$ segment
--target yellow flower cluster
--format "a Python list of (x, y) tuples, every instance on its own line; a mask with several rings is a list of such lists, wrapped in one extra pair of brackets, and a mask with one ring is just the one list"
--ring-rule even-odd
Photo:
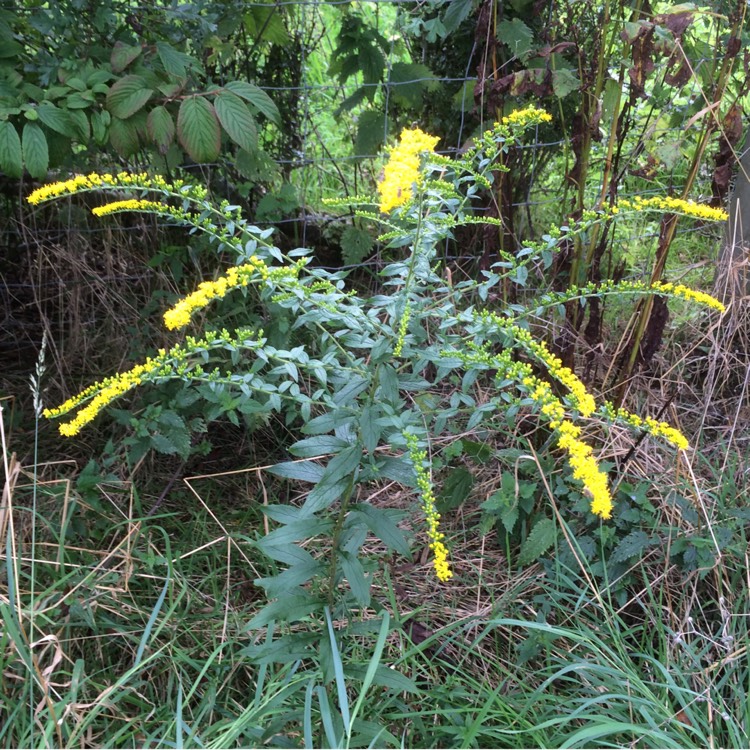
[(573, 471), (573, 477), (581, 482), (591, 497), (591, 512), (606, 520), (611, 517), (613, 503), (606, 476), (599, 468), (590, 446), (580, 440), (581, 429), (565, 418), (565, 409), (560, 401), (551, 391), (549, 385), (527, 371), (521, 382), (528, 390), (530, 397), (540, 405), (540, 412), (549, 422), (550, 428), (558, 432), (557, 445), (567, 452), (569, 464)]
[[(703, 204), (698, 204), (691, 200), (687, 200), (671, 197), (658, 196), (645, 199), (637, 195), (632, 199), (620, 199), (618, 203), (618, 209), (631, 209), (637, 211), (642, 211), (652, 209), (678, 213), (701, 219), (713, 221), (727, 221), (728, 215), (726, 211)], [(618, 210), (610, 209), (611, 214), (617, 214)]]
[(430, 548), (434, 556), (433, 564), (438, 581), (446, 582), (453, 576), (448, 559), (448, 550), (443, 541), (445, 537), (439, 529), (440, 515), (437, 511), (435, 504), (436, 502), (427, 470), (422, 465), (427, 456), (426, 450), (419, 450), (417, 437), (413, 433), (405, 432), (404, 436), (406, 440), (410, 458), (413, 464), (417, 480), (417, 484), (422, 502), (422, 509), (425, 514), (428, 527), (427, 531), (430, 542)]
[(701, 304), (717, 310), (723, 313), (726, 309), (724, 305), (717, 299), (706, 293), (694, 290), (681, 284), (674, 284), (670, 282), (654, 282), (649, 288), (658, 293), (668, 294)]
[(501, 119), (501, 125), (527, 126), (552, 121), (552, 116), (543, 109), (532, 107), (528, 107), (523, 109), (514, 111)]
[(591, 447), (579, 439), (581, 433), (580, 428), (567, 420), (563, 420), (557, 427), (559, 435), (558, 446), (567, 452), (569, 464), (573, 470), (573, 477), (582, 482), (591, 497), (591, 512), (605, 520), (611, 517), (613, 506), (611, 495), (609, 490), (607, 477), (598, 466)]
[(164, 358), (165, 354), (162, 349), (159, 357), (155, 359), (148, 358), (145, 363), (137, 365), (132, 369), (92, 385), (57, 408), (45, 410), (43, 414), (48, 419), (68, 412), (75, 408), (85, 400), (93, 395), (92, 399), (84, 408), (79, 411), (73, 420), (60, 424), (58, 429), (61, 434), (68, 437), (78, 434), (83, 426), (91, 422), (99, 413), (103, 409), (120, 396), (143, 382), (144, 378), (149, 375), (157, 372), (165, 366)]
[(109, 203), (92, 209), (92, 214), (99, 217), (119, 212), (128, 211), (151, 210), (160, 211), (165, 208), (164, 204), (148, 200), (141, 200), (132, 199), (128, 200), (123, 200)]
[(550, 374), (570, 391), (571, 402), (583, 417), (589, 417), (596, 410), (596, 403), (594, 397), (587, 390), (583, 383), (570, 368), (564, 366), (562, 361), (550, 351), (545, 342), (536, 340), (529, 331), (511, 323), (506, 319), (494, 313), (483, 311), (479, 316), (482, 320), (490, 322), (509, 334), (525, 349), (535, 355), (547, 368)]
[(609, 403), (605, 405), (604, 411), (605, 415), (614, 420), (619, 420), (633, 427), (643, 429), (647, 431), (652, 435), (656, 437), (660, 437), (679, 449), (684, 450), (689, 450), (689, 442), (682, 432), (665, 422), (660, 422), (650, 417), (642, 418), (624, 409), (616, 409)]
[(36, 189), (28, 196), (27, 200), (30, 204), (35, 205), (66, 195), (72, 195), (81, 192), (111, 187), (128, 187), (148, 189), (169, 190), (179, 189), (185, 184), (180, 181), (170, 184), (158, 175), (151, 177), (145, 173), (129, 173), (123, 172), (115, 175), (92, 173), (85, 175), (78, 175), (68, 180), (49, 184)]
[(394, 348), (393, 355), (395, 357), (400, 357), (402, 352), (408, 328), (408, 324), (411, 316), (411, 310), (410, 303), (407, 301), (400, 320), (399, 325), (396, 344)]
[(172, 330), (184, 327), (189, 324), (193, 311), (206, 307), (212, 300), (222, 298), (230, 291), (236, 288), (245, 287), (256, 277), (265, 280), (269, 278), (270, 271), (266, 263), (256, 256), (252, 256), (248, 263), (230, 268), (228, 272), (214, 281), (206, 281), (201, 283), (195, 291), (185, 297), (164, 313), (163, 319), (167, 328)]
[(394, 209), (407, 203), (412, 198), (412, 188), (414, 184), (420, 185), (421, 176), (419, 171), (421, 154), (433, 151), (440, 138), (425, 133), (419, 128), (402, 130), (399, 144), (391, 150), (388, 162), (385, 166), (383, 179), (378, 185), (378, 192), (381, 198), (379, 206), (382, 213), (388, 213)]

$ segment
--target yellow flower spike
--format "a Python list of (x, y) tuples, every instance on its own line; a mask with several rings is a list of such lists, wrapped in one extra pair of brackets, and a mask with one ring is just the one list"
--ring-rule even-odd
[[(166, 327), (171, 330), (183, 328), (190, 322), (193, 312), (205, 307), (213, 300), (222, 298), (230, 291), (236, 288), (247, 286), (251, 281), (268, 279), (271, 273), (266, 263), (256, 256), (252, 256), (247, 264), (230, 268), (228, 272), (214, 281), (206, 281), (201, 283), (195, 291), (185, 297), (164, 313), (163, 319)], [(286, 270), (293, 273), (296, 266)]]
[(620, 209), (628, 209), (637, 211), (658, 210), (681, 214), (709, 221), (724, 221), (728, 219), (728, 215), (725, 210), (702, 204), (695, 203), (694, 201), (671, 197), (657, 196), (647, 199), (637, 196), (631, 200), (622, 199), (618, 202)]
[(427, 523), (427, 533), (430, 540), (429, 546), (434, 556), (433, 563), (436, 576), (440, 582), (447, 582), (453, 575), (449, 561), (449, 552), (443, 541), (444, 535), (439, 529), (440, 515), (437, 511), (435, 498), (428, 472), (423, 466), (423, 462), (426, 458), (426, 451), (419, 449), (417, 437), (412, 433), (404, 432), (410, 459), (414, 467), (423, 510)]
[(607, 476), (601, 471), (594, 457), (592, 448), (579, 439), (581, 433), (580, 429), (568, 420), (563, 420), (557, 428), (559, 434), (558, 446), (567, 452), (569, 464), (573, 470), (573, 477), (581, 482), (591, 497), (591, 512), (605, 520), (611, 517), (613, 506), (612, 498), (609, 489)]
[(146, 200), (124, 200), (112, 202), (92, 209), (92, 214), (98, 217), (124, 211), (153, 210), (162, 210), (166, 208), (163, 204), (157, 202)]
[(403, 130), (400, 137), (400, 143), (390, 151), (389, 160), (384, 168), (384, 176), (377, 189), (381, 197), (379, 206), (382, 213), (389, 213), (394, 209), (407, 203), (412, 197), (412, 185), (421, 183), (420, 166), (420, 155), (425, 152), (432, 152), (440, 139), (425, 133), (419, 128)]

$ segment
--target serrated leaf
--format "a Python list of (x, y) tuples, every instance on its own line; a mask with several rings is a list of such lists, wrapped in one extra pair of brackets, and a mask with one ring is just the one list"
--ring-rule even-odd
[(113, 117), (110, 123), (109, 132), (109, 138), (112, 145), (120, 156), (127, 158), (131, 156), (137, 152), (140, 146), (136, 124), (131, 121), (126, 121)]
[(310, 558), (310, 559), (293, 565), (277, 575), (264, 578), (255, 579), (254, 584), (265, 589), (266, 596), (270, 598), (281, 597), (289, 590), (305, 584), (320, 572), (324, 567), (323, 563)]
[(50, 129), (58, 133), (67, 137), (75, 137), (76, 133), (75, 128), (68, 113), (50, 102), (42, 102), (37, 108), (37, 113), (41, 122)]
[(273, 620), (280, 620), (291, 623), (299, 620), (315, 611), (322, 610), (324, 604), (324, 600), (305, 591), (295, 592), (287, 592), (278, 600), (267, 605), (247, 623), (246, 629), (251, 630), (266, 626)]
[(357, 472), (362, 456), (362, 445), (353, 445), (343, 450), (329, 461), (319, 481), (307, 497), (303, 506), (304, 513), (309, 516), (329, 506), (338, 499), (345, 490), (356, 481)]
[(198, 163), (212, 162), (218, 158), (221, 147), (221, 127), (214, 108), (205, 98), (197, 96), (191, 96), (182, 101), (178, 114), (177, 131), (179, 141), (194, 161)]
[(141, 45), (128, 45), (118, 40), (112, 50), (110, 58), (110, 64), (114, 73), (120, 73), (141, 54), (142, 50)]
[(370, 602), (370, 592), (371, 578), (365, 575), (364, 569), (359, 559), (354, 555), (340, 550), (339, 561), (345, 577), (357, 602), (362, 606), (368, 606)]
[(438, 506), (441, 511), (453, 510), (459, 507), (468, 497), (474, 485), (474, 478), (471, 472), (464, 467), (458, 467), (451, 470), (444, 483), (443, 488), (438, 499)]
[(622, 563), (627, 561), (636, 556), (640, 556), (645, 549), (652, 545), (651, 537), (646, 532), (636, 530), (631, 532), (619, 541), (610, 558), (610, 562), (615, 563)]
[(21, 141), (15, 128), (9, 121), (0, 122), (0, 168), (8, 177), (15, 178), (20, 178), (23, 173), (23, 166)]
[(301, 440), (292, 445), (289, 449), (290, 453), (301, 458), (309, 458), (317, 456), (327, 455), (333, 453), (338, 453), (349, 445), (346, 441), (331, 435), (320, 435)]
[(360, 420), (360, 431), (365, 449), (371, 454), (378, 446), (382, 432), (382, 428), (377, 421), (381, 414), (380, 406), (374, 404), (365, 406), (361, 411)]
[(500, 519), (508, 534), (512, 534), (519, 516), (519, 512), (520, 512), (518, 504), (514, 504), (506, 508), (500, 512)]
[(389, 81), (393, 95), (408, 106), (416, 107), (421, 103), (423, 94), (435, 86), (436, 80), (431, 70), (423, 64), (407, 63), (398, 62), (392, 65)]
[(91, 123), (92, 133), (97, 144), (100, 145), (105, 145), (107, 141), (109, 124), (111, 123), (111, 118), (109, 114), (106, 110), (100, 111), (93, 111), (91, 114)]
[(507, 46), (513, 55), (522, 58), (528, 54), (533, 48), (534, 32), (523, 21), (518, 18), (501, 21), (497, 26), (497, 39)]
[(222, 126), (232, 140), (241, 148), (252, 152), (257, 147), (257, 127), (254, 119), (248, 107), (239, 96), (227, 91), (222, 91), (214, 98), (214, 105), (216, 113)]
[(555, 522), (551, 519), (543, 518), (538, 521), (522, 544), (517, 563), (521, 566), (529, 565), (538, 559), (554, 545), (557, 537), (557, 531)]
[(166, 154), (174, 139), (176, 130), (172, 116), (166, 108), (162, 106), (157, 106), (149, 112), (147, 120), (147, 132), (149, 137), (157, 147), (160, 153)]
[(564, 68), (552, 71), (552, 86), (554, 94), (559, 98), (563, 98), (572, 92), (580, 89), (581, 85), (580, 81), (573, 71)]
[(473, 0), (451, 0), (445, 13), (442, 20), (446, 33), (451, 33), (456, 30), (461, 23), (468, 17), (471, 12), (473, 5)]
[(383, 146), (387, 137), (388, 127), (388, 121), (383, 112), (369, 110), (363, 113), (359, 116), (357, 133), (355, 145), (355, 151), (358, 156), (369, 156), (377, 154)]
[(361, 263), (370, 253), (374, 245), (374, 241), (370, 233), (352, 226), (350, 226), (342, 233), (341, 240), (342, 256), (343, 260), (346, 265), (352, 265)]
[(320, 481), (324, 471), (324, 467), (312, 461), (297, 461), (293, 462), (282, 462), (268, 468), (267, 471), (276, 476), (287, 479), (309, 482), (314, 484)]
[(392, 510), (374, 507), (368, 504), (363, 503), (357, 505), (354, 512), (359, 515), (369, 530), (389, 548), (409, 558), (411, 557), (411, 552), (407, 541), (402, 531), (391, 518)]
[(145, 80), (141, 76), (133, 75), (127, 75), (117, 81), (110, 87), (106, 97), (107, 108), (114, 116), (124, 120), (130, 117), (141, 109), (152, 96), (153, 90), (147, 87)]
[(23, 160), (26, 168), (32, 177), (39, 179), (43, 179), (46, 175), (49, 163), (49, 153), (47, 140), (41, 128), (35, 123), (26, 123), (23, 128), (22, 141)]
[(281, 125), (281, 117), (278, 108), (271, 98), (259, 87), (244, 81), (234, 81), (227, 83), (223, 88), (235, 94), (249, 103), (260, 113), (266, 116), (269, 120), (278, 125)]
[(156, 43), (157, 54), (166, 72), (179, 78), (184, 78), (189, 68), (198, 66), (198, 61), (191, 56), (175, 49), (166, 42), (161, 41)]

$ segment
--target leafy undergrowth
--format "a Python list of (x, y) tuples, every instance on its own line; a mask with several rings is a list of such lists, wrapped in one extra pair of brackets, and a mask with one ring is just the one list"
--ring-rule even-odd
[[(445, 522), (455, 576), (437, 589), (428, 558), (406, 561), (373, 538), (363, 547), (367, 557), (382, 561), (372, 583), (372, 605), (350, 612), (347, 621), (304, 617), (285, 631), (272, 619), (253, 627), (266, 596), (254, 581), (279, 573), (256, 546), (270, 528), (261, 506), (276, 501), (299, 503), (303, 497), (262, 470), (188, 478), (158, 505), (93, 463), (63, 480), (60, 466), (23, 467), (5, 448), (6, 494), (1, 518), (7, 595), (3, 597), (0, 649), (3, 713), (0, 744), (17, 747), (369, 747), (744, 747), (750, 722), (749, 695), (747, 522), (734, 496), (691, 495), (689, 483), (662, 475), (659, 496), (634, 484), (621, 485), (618, 500), (641, 508), (640, 535), (611, 542), (605, 527), (576, 536), (546, 480), (533, 489), (551, 494), (553, 546), (534, 566), (523, 560), (523, 544), (483, 499), (483, 474), (498, 470), (489, 460), (476, 470), (475, 485)], [(426, 551), (421, 521), (408, 512), (410, 497), (385, 482), (366, 499), (400, 514), (400, 528)], [(531, 495), (528, 473), (498, 484), (519, 500)]]

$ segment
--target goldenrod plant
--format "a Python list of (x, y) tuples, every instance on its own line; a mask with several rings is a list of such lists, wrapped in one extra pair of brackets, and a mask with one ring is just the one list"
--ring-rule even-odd
[[(461, 225), (498, 222), (473, 210), (483, 189), (491, 187), (500, 155), (518, 143), (524, 130), (549, 120), (547, 112), (529, 107), (505, 117), (481, 135), (467, 152), (454, 160), (436, 154), (437, 139), (417, 129), (406, 129), (389, 155), (376, 202), (371, 197), (338, 201), (379, 226), (395, 260), (383, 269), (383, 292), (368, 298), (347, 289), (345, 275), (316, 268), (305, 250), (285, 255), (272, 243), (272, 232), (251, 225), (236, 206), (212, 203), (204, 188), (144, 174), (86, 175), (40, 188), (28, 197), (32, 204), (93, 190), (123, 196), (92, 210), (98, 217), (130, 211), (153, 214), (209, 236), (234, 263), (215, 280), (206, 281), (163, 313), (164, 325), (175, 332), (192, 326), (199, 310), (210, 319), (212, 303), (231, 294), (245, 295), (247, 308), (268, 319), (270, 309), (285, 311), (294, 320), (289, 348), (273, 347), (262, 330), (206, 331), (124, 372), (95, 383), (44, 416), (64, 419), (61, 434), (73, 437), (104, 409), (135, 387), (180, 379), (217, 407), (211, 414), (279, 415), (303, 437), (288, 448), (300, 461), (283, 462), (271, 469), (276, 475), (315, 484), (299, 507), (269, 506), (267, 515), (280, 525), (256, 545), (263, 553), (289, 566), (282, 574), (260, 581), (271, 599), (280, 599), (253, 619), (255, 626), (328, 607), (368, 606), (374, 562), (359, 554), (369, 530), (400, 555), (410, 551), (393, 513), (356, 501), (358, 486), (387, 478), (414, 487), (421, 501), (436, 577), (446, 583), (455, 576), (436, 504), (429, 458), (433, 444), (472, 431), (487, 441), (503, 419), (531, 411), (569, 465), (573, 478), (589, 499), (591, 513), (605, 522), (617, 513), (607, 474), (597, 461), (593, 435), (600, 429), (635, 428), (682, 451), (690, 449), (686, 437), (669, 424), (597, 401), (577, 375), (551, 352), (536, 321), (569, 302), (607, 295), (656, 295), (686, 299), (720, 312), (724, 306), (710, 296), (673, 283), (609, 282), (542, 294), (523, 305), (498, 303), (497, 289), (510, 284), (524, 290), (532, 271), (548, 269), (560, 244), (582, 236), (601, 223), (619, 221), (632, 212), (648, 210), (677, 212), (707, 220), (724, 220), (724, 212), (690, 202), (666, 198), (635, 200), (591, 212), (512, 253), (505, 252), (481, 279), (453, 282), (437, 259), (437, 247)], [(329, 538), (331, 560), (325, 565), (302, 545), (312, 537)], [(281, 548), (297, 542), (293, 556)], [(349, 593), (342, 596), (340, 586), (346, 579)]]

